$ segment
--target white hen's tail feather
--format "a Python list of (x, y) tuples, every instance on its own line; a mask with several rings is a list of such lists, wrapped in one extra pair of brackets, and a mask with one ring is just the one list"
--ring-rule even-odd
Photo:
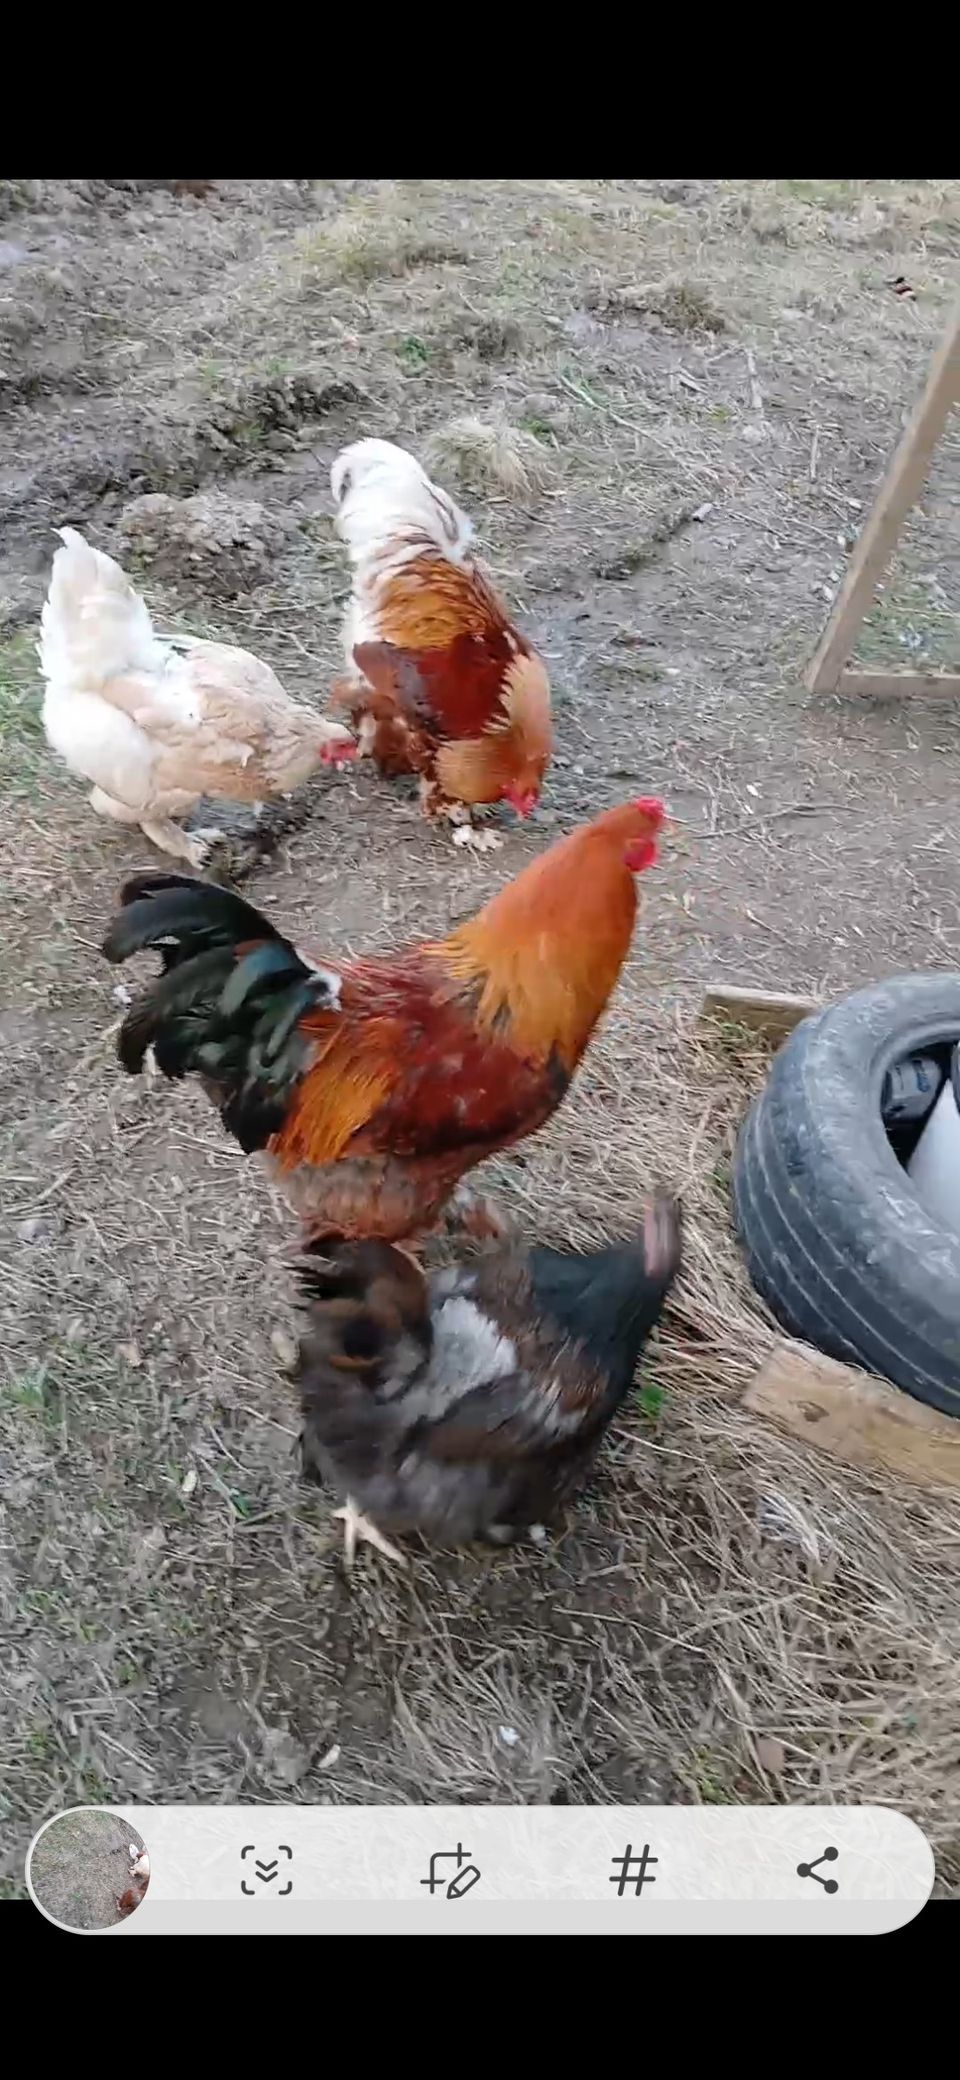
[(169, 652), (154, 632), (147, 607), (119, 565), (106, 554), (91, 547), (75, 529), (59, 529), (63, 546), (55, 554), (48, 596), (42, 612), (39, 657), (44, 678), (62, 689), (95, 690), (111, 679), (135, 672), (163, 670)]

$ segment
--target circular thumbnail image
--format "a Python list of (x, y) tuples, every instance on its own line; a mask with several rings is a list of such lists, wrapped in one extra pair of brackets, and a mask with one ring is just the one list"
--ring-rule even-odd
[(126, 1820), (111, 1812), (93, 1808), (77, 1808), (55, 1816), (36, 1834), (27, 1855), (26, 1881), (32, 1899), (43, 1914), (61, 1928), (81, 1933), (113, 1929), (138, 1909), (146, 1893), (150, 1878), (150, 1858), (142, 1837)]

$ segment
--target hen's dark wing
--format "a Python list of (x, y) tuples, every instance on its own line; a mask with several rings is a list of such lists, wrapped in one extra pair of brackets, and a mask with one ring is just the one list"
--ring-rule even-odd
[(304, 1396), (301, 1453), (304, 1473), (319, 1479), (334, 1461), (343, 1479), (359, 1486), (383, 1466), (390, 1466), (405, 1438), (405, 1426), (399, 1406), (377, 1401), (363, 1382), (342, 1375), (328, 1390), (309, 1399)]
[(515, 1374), (471, 1388), (444, 1416), (424, 1421), (410, 1433), (410, 1445), (446, 1463), (477, 1461), (502, 1463), (568, 1451), (577, 1442), (588, 1423), (592, 1396), (585, 1390), (587, 1384), (560, 1387), (559, 1383), (518, 1370)]
[[(603, 1377), (605, 1398), (619, 1398), (631, 1384), (643, 1345), (658, 1321), (681, 1261), (682, 1221), (680, 1203), (660, 1188), (646, 1200), (642, 1228), (629, 1240), (586, 1253), (571, 1253), (537, 1245), (527, 1253), (524, 1266), (527, 1317), (539, 1329), (546, 1352), (565, 1343), (581, 1349), (585, 1369)], [(475, 1298), (496, 1304), (499, 1276), (494, 1258), (479, 1259), (474, 1282)]]

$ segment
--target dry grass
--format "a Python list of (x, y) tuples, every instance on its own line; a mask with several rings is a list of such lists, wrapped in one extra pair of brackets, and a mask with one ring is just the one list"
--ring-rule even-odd
[(467, 257), (459, 247), (450, 241), (426, 238), (410, 218), (382, 205), (376, 209), (354, 208), (303, 234), (296, 240), (295, 257), (305, 283), (314, 281), (361, 286), (388, 276), (402, 277), (417, 267), (462, 261)]
[(706, 291), (696, 283), (681, 279), (596, 292), (591, 305), (612, 317), (621, 317), (630, 313), (657, 317), (668, 329), (681, 333), (724, 333), (727, 321), (716, 309)]
[(524, 499), (552, 485), (556, 476), (555, 460), (541, 440), (531, 433), (502, 421), (486, 422), (473, 415), (463, 415), (434, 431), (426, 447), (430, 466), (455, 477), (468, 491)]
[[(863, 1476), (772, 1435), (737, 1405), (743, 1388), (771, 1346), (775, 1334), (748, 1284), (730, 1232), (728, 1179), (737, 1129), (750, 1093), (763, 1079), (765, 1056), (707, 1049), (681, 1021), (672, 1051), (652, 1031), (624, 1074), (613, 1030), (602, 1049), (606, 1074), (567, 1132), (563, 1163), (577, 1175), (578, 1218), (571, 1240), (595, 1239), (619, 1205), (626, 1221), (639, 1170), (678, 1182), (685, 1204), (685, 1266), (668, 1325), (648, 1363), (665, 1399), (661, 1438), (679, 1476), (680, 1508), (659, 1483), (651, 1502), (661, 1581), (668, 1579), (666, 1634), (710, 1658), (725, 1735), (688, 1749), (682, 1772), (694, 1796), (729, 1796), (744, 1771), (756, 1797), (895, 1803), (903, 1797), (907, 1755), (913, 1807), (937, 1843), (955, 1848), (960, 1739), (954, 1695), (958, 1626), (956, 1496)], [(764, 1736), (773, 1731), (785, 1756), (774, 1778), (763, 1769)], [(691, 1730), (681, 1711), (672, 1730), (678, 1749)], [(708, 1752), (712, 1792), (701, 1778)], [(678, 1175), (677, 1147), (687, 1152)]]
[[(955, 183), (231, 183), (209, 204), (79, 198), (62, 220), (49, 184), (18, 184), (9, 237), (31, 245), (31, 358), (83, 328), (100, 387), (9, 413), (0, 463), (0, 636), (3, 1156), (8, 1207), (0, 1247), (0, 1611), (4, 1661), (0, 1761), (8, 1882), (41, 1815), (76, 1799), (879, 1799), (912, 1811), (937, 1843), (942, 1890), (960, 1877), (960, 1560), (952, 1500), (849, 1471), (781, 1439), (740, 1408), (740, 1392), (774, 1334), (742, 1273), (729, 1222), (729, 1169), (736, 1125), (765, 1064), (731, 1036), (704, 1047), (691, 1011), (706, 978), (836, 993), (891, 969), (960, 961), (960, 733), (956, 717), (807, 705), (794, 688), (855, 529), (954, 295), (960, 230)], [(643, 1189), (660, 1177), (684, 1193), (687, 1260), (671, 1314), (567, 1534), (546, 1552), (423, 1554), (406, 1581), (366, 1557), (346, 1587), (326, 1502), (295, 1481), (295, 1413), (270, 1338), (291, 1325), (288, 1222), (273, 1192), (226, 1141), (200, 1093), (123, 1080), (112, 1057), (115, 980), (95, 951), (122, 877), (148, 859), (135, 838), (96, 824), (38, 740), (32, 634), (50, 523), (117, 528), (123, 503), (146, 490), (221, 490), (291, 515), (261, 584), (225, 608), (189, 579), (150, 586), (160, 618), (258, 648), (295, 692), (321, 703), (337, 659), (345, 572), (329, 533), (328, 465), (340, 442), (367, 432), (401, 439), (467, 484), (482, 545), (552, 671), (559, 747), (541, 822), (506, 839), (495, 866), (451, 859), (405, 801), (361, 774), (313, 791), (309, 817), (251, 891), (296, 933), (356, 948), (433, 931), (472, 908), (549, 836), (638, 786), (667, 794), (680, 836), (659, 874), (610, 1020), (559, 1118), (490, 1176), (528, 1233), (583, 1244), (631, 1224)], [(955, 639), (957, 546), (950, 438), (868, 641), (945, 657)], [(234, 440), (222, 410), (237, 389), (259, 401)], [(902, 271), (918, 292), (903, 306), (886, 285)]]

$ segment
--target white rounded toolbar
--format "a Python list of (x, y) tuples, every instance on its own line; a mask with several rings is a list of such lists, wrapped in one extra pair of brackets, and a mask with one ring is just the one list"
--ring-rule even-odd
[(150, 1884), (137, 1911), (106, 1933), (465, 1933), (883, 1933), (910, 1921), (928, 1898), (935, 1878), (933, 1852), (919, 1828), (902, 1814), (876, 1807), (506, 1807), (119, 1806), (109, 1809), (132, 1826), (149, 1851)]

